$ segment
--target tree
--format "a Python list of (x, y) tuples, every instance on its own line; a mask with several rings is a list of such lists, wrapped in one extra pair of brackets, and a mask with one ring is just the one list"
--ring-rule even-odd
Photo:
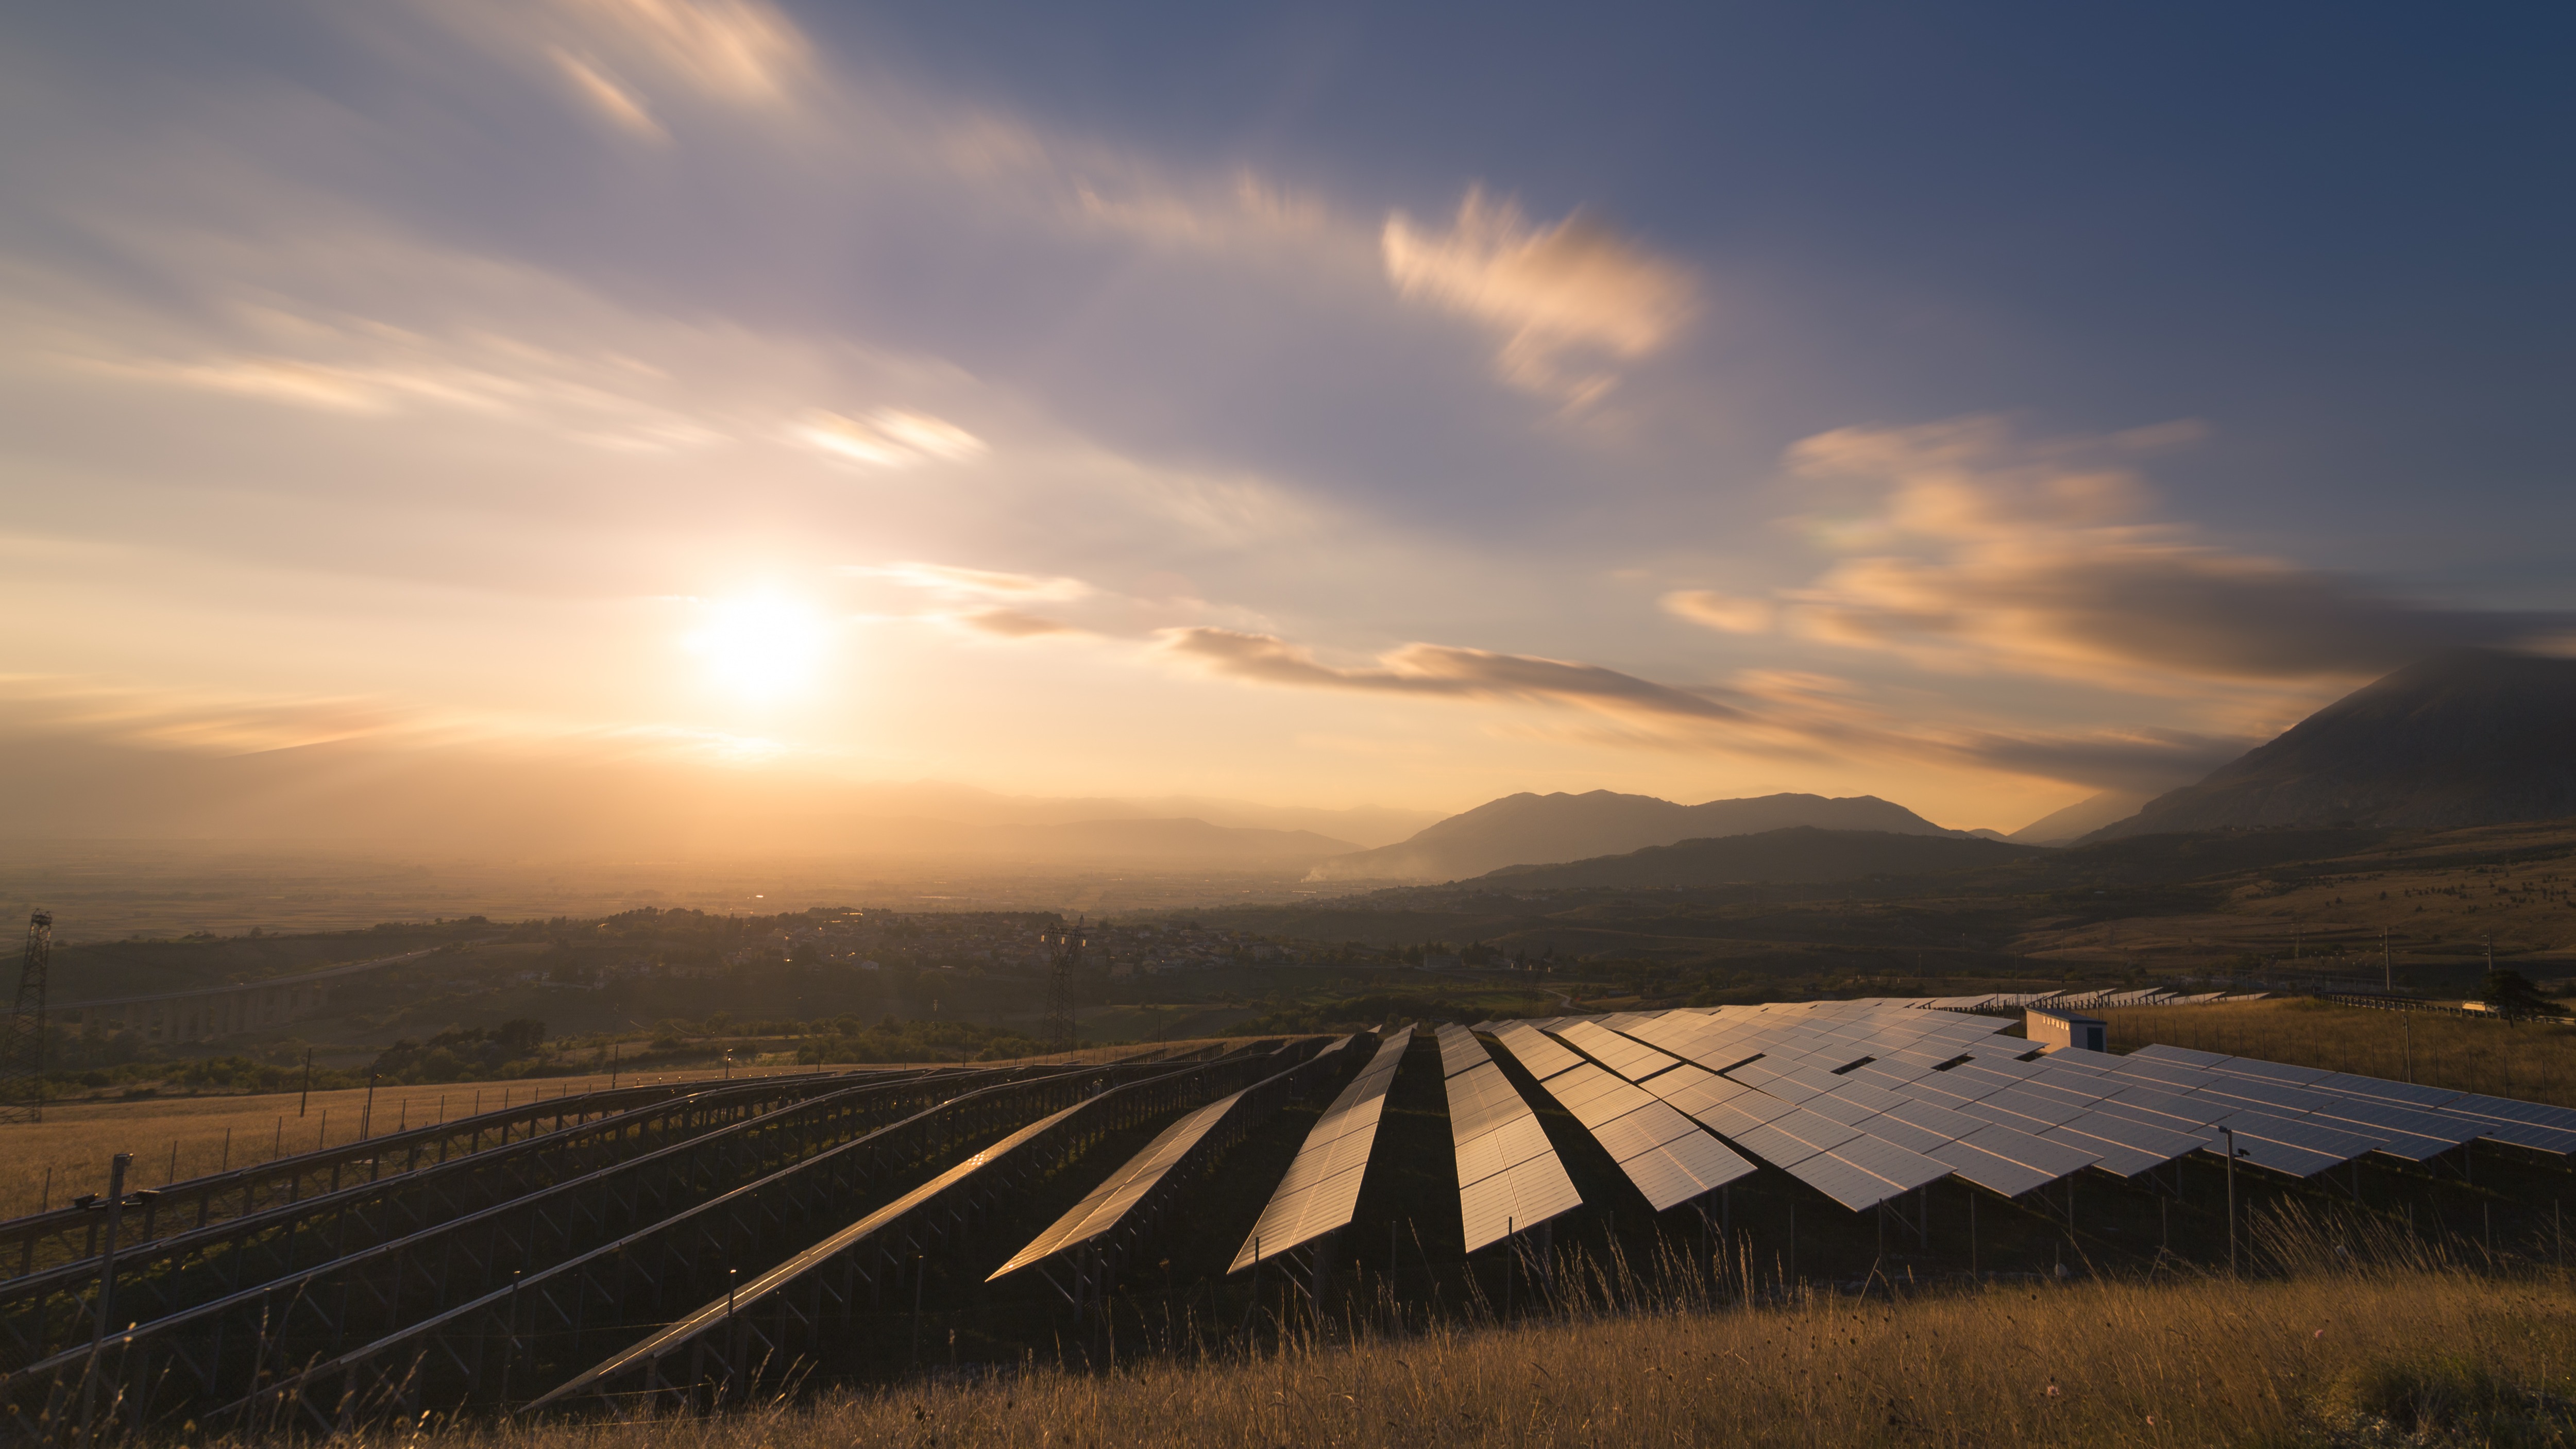
[(2543, 1016), (2553, 1017), (2567, 1014), (2567, 1008), (2543, 996), (2535, 985), (2516, 970), (2506, 968), (2488, 971), (2481, 996), (2484, 1002), (2508, 1018)]

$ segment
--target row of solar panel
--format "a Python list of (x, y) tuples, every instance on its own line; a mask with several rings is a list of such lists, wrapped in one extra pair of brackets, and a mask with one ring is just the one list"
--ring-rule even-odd
[[(1695, 1200), (1770, 1163), (1857, 1212), (1951, 1175), (2012, 1197), (2035, 1191), (2090, 1168), (2133, 1177), (2229, 1140), (2243, 1161), (2303, 1178), (2374, 1152), (2420, 1162), (2479, 1137), (2576, 1156), (2576, 1111), (2163, 1046), (2120, 1057), (2077, 1049), (2041, 1054), (1998, 1018), (1875, 1001), (1785, 1004), (1487, 1024), (1495, 1038), (1594, 1138), (1656, 1211)], [(1470, 1252), (1581, 1204), (1540, 1123), (1473, 1031), (1448, 1025), (1437, 1033), (1458, 1172), (1462, 1226)], [(1411, 1036), (1409, 1028), (1389, 1037), (1318, 1122), (1235, 1259), (1234, 1269), (1293, 1250), (1350, 1222), (1389, 1088)], [(1009, 1271), (1105, 1232), (1223, 1117), (1231, 1098), (1177, 1122), (1001, 1270)]]
[(1377, 1046), (1369, 1062), (1326, 1109), (1313, 1128), (1229, 1268), (1239, 1272), (1265, 1256), (1274, 1258), (1347, 1225), (1353, 1214), (1383, 1112), (1385, 1097), (1412, 1037), (1412, 1029), (1409, 1025), (1389, 1034)]
[(2009, 1195), (2032, 1191), (2090, 1167), (2128, 1177), (2231, 1138), (2245, 1161), (2307, 1177), (2375, 1151), (2419, 1162), (2478, 1137), (2576, 1154), (2576, 1111), (2171, 1048), (2152, 1048), (2124, 1057), (2074, 1049), (2038, 1056), (2018, 1038), (1995, 1038), (2004, 1021), (1867, 1003), (1557, 1020), (1545, 1026), (1742, 1148), (1858, 1209), (1951, 1173)]
[(1755, 1167), (1661, 1099), (1581, 1058), (1533, 1028), (1508, 1025), (1496, 1038), (1594, 1138), (1657, 1212), (1693, 1200), (1754, 1172)]
[(1474, 1034), (1463, 1026), (1445, 1025), (1438, 1032), (1456, 1163), (1465, 1250), (1470, 1253), (1578, 1207), (1582, 1202), (1537, 1117)]

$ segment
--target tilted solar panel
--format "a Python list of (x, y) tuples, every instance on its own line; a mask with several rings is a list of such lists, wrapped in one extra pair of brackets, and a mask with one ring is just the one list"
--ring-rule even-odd
[(1534, 1078), (1544, 1080), (1581, 1063), (1581, 1057), (1538, 1030), (1519, 1024), (1508, 1024), (1495, 1033), (1497, 1039)]
[(1484, 1061), (1446, 1075), (1445, 1081), (1460, 1189), (1460, 1212), (1468, 1253), (1580, 1205), (1581, 1200), (1536, 1118), (1483, 1048), (1471, 1035), (1466, 1039)]
[(1120, 1220), (1173, 1166), (1235, 1107), (1243, 1094), (1239, 1092), (1194, 1111), (1167, 1128), (1056, 1221), (987, 1278), (992, 1281), (1042, 1259), (1077, 1246), (1115, 1228)]
[(1385, 1096), (1412, 1038), (1409, 1026), (1384, 1038), (1366, 1066), (1337, 1096), (1317, 1122), (1229, 1268), (1229, 1274), (1249, 1266), (1257, 1253), (1276, 1256), (1345, 1226), (1354, 1211), (1383, 1110)]
[(1490, 1061), (1488, 1053), (1472, 1032), (1453, 1025), (1442, 1025), (1435, 1034), (1441, 1056), (1444, 1078)]

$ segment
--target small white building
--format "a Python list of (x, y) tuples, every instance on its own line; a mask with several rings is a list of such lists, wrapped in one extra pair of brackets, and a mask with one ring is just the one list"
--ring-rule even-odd
[(2031, 1042), (2051, 1052), (2072, 1047), (2096, 1051), (2106, 1051), (2106, 1025), (2103, 1021), (2067, 1011), (2033, 1007), (2025, 1011), (2025, 1034)]

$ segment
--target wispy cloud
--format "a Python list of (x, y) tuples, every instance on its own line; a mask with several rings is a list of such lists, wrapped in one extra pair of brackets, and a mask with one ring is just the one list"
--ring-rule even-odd
[(904, 468), (931, 461), (953, 461), (976, 457), (990, 450), (984, 440), (954, 423), (920, 412), (880, 408), (859, 419), (819, 409), (808, 414), (791, 430), (793, 437), (840, 461), (887, 469)]
[(1448, 231), (1422, 230), (1400, 211), (1386, 221), (1382, 241), (1387, 274), (1402, 295), (1473, 318), (1508, 335), (1496, 362), (1504, 377), (1522, 387), (1559, 396), (1578, 406), (1596, 399), (1617, 381), (1604, 363), (1636, 359), (1661, 350), (1698, 309), (1697, 285), (1687, 267), (1655, 255), (1580, 213), (1543, 228), (1530, 223), (1514, 201), (1489, 199), (1480, 188), (1469, 191)]
[(645, 107), (641, 100), (591, 62), (558, 47), (549, 52), (577, 94), (588, 100), (598, 112), (620, 127), (654, 141), (667, 141), (670, 135)]
[(2044, 675), (2112, 688), (2171, 693), (2229, 681), (2349, 680), (2375, 675), (2447, 646), (2529, 644), (2576, 627), (2576, 615), (2447, 608), (2397, 596), (2360, 579), (2198, 540), (2187, 528), (2148, 520), (2150, 492), (2135, 466), (2141, 454), (2191, 440), (2198, 430), (2182, 424), (2100, 438), (2027, 440), (1997, 417), (1972, 417), (1919, 427), (1842, 429), (1805, 439), (1787, 454), (1792, 475), (1819, 490), (1858, 487), (1871, 495), (1868, 506), (1840, 518), (1821, 512), (1807, 522), (1819, 545), (1848, 555), (1808, 585), (1760, 602), (1689, 590), (1666, 598), (1672, 613), (1712, 627), (1740, 633), (1767, 625), (1763, 602), (1797, 635), (1834, 645), (1894, 652), (1940, 670)]
[(1090, 584), (1072, 577), (1034, 575), (917, 561), (875, 565), (849, 565), (842, 570), (846, 575), (879, 579), (955, 598), (1004, 600), (1018, 602), (1079, 600), (1096, 592)]
[(1681, 590), (1667, 593), (1661, 601), (1667, 611), (1677, 616), (1722, 632), (1744, 634), (1764, 633), (1772, 628), (1777, 616), (1777, 605), (1771, 600), (1723, 593), (1710, 590)]
[(961, 622), (977, 630), (1007, 638), (1024, 638), (1082, 633), (1074, 625), (1012, 608), (1000, 607), (981, 610), (964, 616)]
[(1725, 690), (1677, 688), (1587, 663), (1418, 643), (1389, 652), (1370, 666), (1336, 666), (1277, 636), (1202, 627), (1163, 631), (1162, 654), (1216, 676), (1281, 687), (1415, 696), (1456, 701), (1571, 707), (1598, 716), (1597, 722), (1558, 732), (1594, 745), (1778, 758), (1894, 759), (2046, 779), (2098, 788), (2161, 789), (2196, 778), (2254, 743), (2245, 738), (2153, 729), (2021, 731), (1901, 716), (1853, 694), (1843, 682), (1802, 674), (1747, 675)]
[(1591, 664), (1422, 643), (1410, 644), (1383, 655), (1375, 667), (1340, 667), (1322, 663), (1308, 650), (1271, 635), (1204, 627), (1163, 631), (1163, 650), (1220, 676), (1286, 686), (1488, 700), (1520, 700), (1594, 707), (1614, 712), (1709, 720), (1741, 719), (1739, 712), (1714, 700)]
[(814, 47), (794, 21), (773, 5), (752, 0), (460, 0), (424, 5), (423, 12), (503, 54), (546, 62), (575, 98), (624, 129), (654, 140), (667, 140), (670, 132), (652, 108), (659, 97), (741, 108), (776, 108), (791, 101), (811, 75)]

